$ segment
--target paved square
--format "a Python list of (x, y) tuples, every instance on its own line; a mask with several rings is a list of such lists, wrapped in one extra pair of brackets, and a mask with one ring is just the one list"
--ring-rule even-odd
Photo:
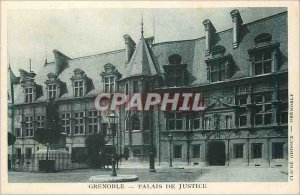
[[(136, 174), (139, 178), (138, 182), (195, 182), (199, 181), (204, 182), (266, 182), (284, 182), (288, 181), (288, 176), (282, 168), (269, 168), (241, 167), (226, 167), (199, 167), (178, 168), (158, 167), (156, 168), (157, 172), (153, 173), (149, 172), (147, 168), (121, 168), (117, 170), (117, 173), (122, 174)], [(66, 171), (55, 173), (45, 173), (23, 172), (8, 172), (8, 179), (10, 183), (85, 183), (89, 183), (89, 177), (97, 175), (109, 175), (112, 170), (102, 169), (83, 169), (79, 170)]]

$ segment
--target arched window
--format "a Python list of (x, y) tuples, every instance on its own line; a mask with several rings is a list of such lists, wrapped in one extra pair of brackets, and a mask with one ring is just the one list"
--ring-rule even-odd
[(132, 119), (132, 130), (140, 130), (141, 129), (140, 126), (140, 120), (137, 116), (133, 116)]
[(257, 36), (256, 36), (254, 40), (257, 46), (262, 45), (269, 44), (272, 39), (272, 36), (270, 34), (266, 33), (263, 33), (261, 34)]
[(182, 57), (181, 56), (177, 54), (174, 54), (168, 57), (169, 63), (170, 64), (181, 64)]

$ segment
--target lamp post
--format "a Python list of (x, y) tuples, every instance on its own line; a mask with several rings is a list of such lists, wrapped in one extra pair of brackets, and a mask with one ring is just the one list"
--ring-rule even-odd
[(172, 149), (171, 146), (172, 148), (172, 143), (173, 137), (170, 133), (168, 136), (169, 144), (169, 167), (172, 167)]
[(116, 113), (112, 112), (114, 113), (111, 113), (108, 117), (110, 125), (110, 135), (112, 136), (113, 146), (112, 163), (112, 171), (111, 176), (117, 176), (115, 164), (116, 164), (116, 153), (115, 144), (116, 128), (116, 121), (117, 117)]

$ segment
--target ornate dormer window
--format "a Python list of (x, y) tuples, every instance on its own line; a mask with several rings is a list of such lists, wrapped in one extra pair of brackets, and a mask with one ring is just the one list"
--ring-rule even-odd
[(87, 84), (88, 78), (85, 73), (85, 72), (80, 69), (75, 69), (74, 71), (74, 75), (71, 79), (73, 83), (73, 93), (74, 97), (81, 97), (85, 95), (86, 95), (87, 91)]
[(105, 71), (101, 73), (101, 74), (103, 85), (104, 92), (109, 93), (113, 93), (117, 91), (117, 86), (116, 81), (120, 79), (121, 77), (121, 75), (115, 67), (115, 66), (109, 63), (105, 65), (104, 66)]
[(208, 82), (214, 82), (225, 81), (226, 79), (230, 79), (233, 74), (234, 69), (233, 66), (233, 60), (231, 55), (229, 54), (225, 54), (225, 48), (222, 46), (217, 46), (212, 49), (211, 54), (212, 52), (212, 57), (204, 61), (207, 63), (207, 78)]
[(272, 37), (269, 33), (263, 33), (255, 37), (254, 41), (255, 43), (255, 47), (248, 50), (248, 52), (250, 56), (250, 60), (252, 63), (250, 73), (255, 76), (260, 75), (268, 74), (272, 72), (277, 71), (279, 68), (278, 62), (279, 54), (279, 43), (271, 43)]
[(22, 86), (24, 90), (24, 101), (25, 103), (29, 103), (33, 102), (36, 98), (36, 83), (35, 83), (33, 78), (29, 77), (26, 77), (23, 81), (25, 82), (22, 85)]
[(186, 83), (187, 64), (181, 64), (182, 57), (180, 55), (176, 54), (169, 56), (168, 61), (169, 59), (169, 64), (163, 66), (165, 73), (165, 80), (166, 86), (171, 87), (177, 87), (185, 85)]
[(47, 75), (48, 79), (45, 83), (47, 86), (47, 95), (48, 99), (52, 98), (56, 99), (59, 98), (60, 94), (60, 85), (61, 83), (59, 78), (58, 80), (58, 75), (53, 73), (50, 73)]

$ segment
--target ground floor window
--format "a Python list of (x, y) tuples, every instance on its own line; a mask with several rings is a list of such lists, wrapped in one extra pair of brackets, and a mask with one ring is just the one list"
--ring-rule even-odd
[(192, 158), (199, 158), (200, 156), (200, 145), (192, 145)]
[(272, 148), (272, 155), (273, 159), (283, 159), (283, 147), (284, 143), (273, 143)]
[(233, 150), (234, 152), (234, 158), (243, 158), (243, 148), (244, 144), (234, 144)]
[(32, 148), (26, 148), (25, 151), (25, 158), (31, 158), (32, 156)]
[(175, 154), (173, 154), (174, 158), (182, 158), (182, 146), (180, 145), (174, 145), (173, 149), (173, 153)]
[(253, 159), (258, 158), (262, 158), (262, 143), (252, 143), (252, 149), (251, 147), (252, 151), (252, 157)]

